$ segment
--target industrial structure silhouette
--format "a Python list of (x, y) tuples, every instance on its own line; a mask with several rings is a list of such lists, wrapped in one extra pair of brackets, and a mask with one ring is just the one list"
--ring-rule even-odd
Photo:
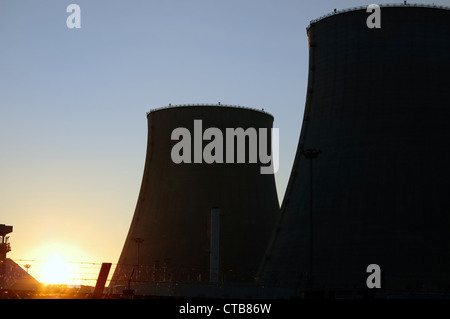
[[(300, 137), (288, 185), (280, 208), (273, 174), (261, 174), (261, 164), (248, 161), (252, 148), (249, 135), (245, 139), (246, 161), (233, 163), (173, 162), (172, 151), (178, 142), (172, 134), (179, 127), (195, 132), (195, 121), (202, 120), (203, 129), (216, 128), (224, 132), (228, 128), (267, 129), (270, 137), (266, 140), (270, 152), (273, 116), (261, 110), (218, 104), (169, 106), (147, 112), (148, 133), (146, 158), (141, 187), (131, 225), (109, 286), (111, 293), (177, 297), (292, 298), (311, 296), (363, 295), (367, 292), (368, 265), (377, 265), (381, 272), (381, 289), (371, 289), (386, 294), (432, 293), (445, 295), (450, 285), (450, 125), (450, 8), (405, 3), (398, 5), (381, 5), (380, 28), (369, 28), (367, 21), (369, 14), (365, 7), (332, 12), (311, 22), (307, 29), (309, 64), (307, 93), (303, 118), (299, 123)], [(0, 288), (25, 283), (33, 286), (37, 283), (5, 256), (10, 248), (5, 236), (13, 230), (11, 226), (0, 225)], [(203, 136), (197, 150), (214, 141)], [(234, 146), (234, 156), (240, 147)]]
[[(132, 223), (110, 286), (126, 286), (130, 280), (137, 294), (153, 283), (198, 282), (250, 282), (254, 279), (279, 211), (274, 174), (260, 174), (260, 163), (210, 163), (174, 163), (171, 157), (173, 147), (179, 142), (172, 139), (173, 130), (182, 127), (194, 133), (194, 121), (201, 120), (203, 129), (216, 128), (224, 132), (229, 128), (265, 128), (270, 132), (274, 118), (266, 112), (241, 107), (201, 105), (172, 106), (148, 112), (148, 140), (146, 160), (141, 188)], [(210, 141), (201, 141), (200, 152)]]
[[(296, 290), (295, 295), (300, 291), (362, 291), (366, 289), (367, 265), (376, 264), (381, 268), (381, 289), (390, 292), (445, 292), (450, 284), (450, 212), (450, 148), (450, 89), (450, 9), (430, 6), (405, 5), (381, 7), (381, 28), (368, 28), (365, 23), (369, 13), (363, 8), (334, 13), (313, 21), (307, 29), (309, 44), (309, 73), (305, 110), (297, 152), (277, 224), (259, 273), (259, 282), (276, 287), (290, 287)], [(321, 150), (316, 158), (307, 158), (304, 153), (309, 150)]]
[[(260, 175), (252, 165), (186, 164), (179, 166), (170, 162), (170, 131), (179, 126), (192, 128), (192, 120), (201, 118), (208, 126), (227, 127), (271, 127), (273, 118), (262, 112), (218, 106), (193, 106), (167, 108), (148, 113), (149, 134), (146, 167), (135, 214), (111, 285), (133, 281), (146, 269), (144, 286), (163, 281), (232, 284), (237, 282), (254, 284), (253, 296), (290, 298), (304, 296), (306, 292), (363, 293), (366, 289), (367, 267), (375, 263), (382, 270), (382, 291), (394, 293), (445, 291), (450, 283), (450, 234), (449, 194), (450, 188), (450, 128), (450, 94), (449, 85), (450, 63), (450, 9), (433, 6), (405, 4), (381, 6), (381, 28), (370, 28), (366, 22), (368, 14), (365, 7), (334, 12), (311, 22), (307, 29), (309, 52), (309, 70), (306, 102), (297, 151), (285, 196), (279, 213), (273, 176)], [(211, 234), (209, 210), (218, 206), (222, 213), (218, 269), (211, 266), (209, 241)], [(219, 269), (221, 276), (212, 275)], [(140, 287), (138, 278), (133, 286)]]

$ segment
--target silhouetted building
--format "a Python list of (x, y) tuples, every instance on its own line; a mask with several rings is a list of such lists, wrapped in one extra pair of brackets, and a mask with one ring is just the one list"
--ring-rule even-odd
[[(9, 241), (9, 236), (5, 236), (13, 231), (13, 226), (8, 226), (4, 224), (0, 224), (0, 290), (11, 290), (16, 291), (21, 290), (32, 291), (36, 291), (41, 288), (41, 284), (18, 265), (13, 260), (6, 258), (6, 254), (12, 250)], [(5, 296), (0, 296), (1, 300)]]
[[(142, 184), (133, 219), (117, 266), (109, 287), (132, 284), (132, 288), (139, 284), (165, 282), (253, 282), (279, 211), (279, 206), (273, 174), (260, 174), (262, 163), (248, 163), (249, 139), (246, 139), (245, 150), (247, 155), (245, 163), (207, 163), (202, 158), (200, 163), (194, 163), (195, 152), (200, 145), (200, 153), (213, 139), (201, 141), (204, 132), (209, 128), (218, 128), (224, 135), (223, 145), (226, 145), (225, 134), (227, 128), (266, 128), (268, 135), (268, 154), (272, 153), (270, 143), (273, 118), (269, 113), (239, 107), (203, 105), (177, 106), (154, 110), (148, 113), (148, 145)], [(180, 141), (171, 137), (176, 128), (186, 128), (192, 136), (192, 163), (174, 163), (171, 155), (174, 147)], [(196, 132), (194, 123), (201, 119), (202, 131)], [(224, 149), (223, 158), (227, 155)]]
[[(378, 264), (381, 269), (382, 290), (387, 291), (444, 291), (450, 283), (450, 127), (450, 9), (434, 6), (390, 5), (381, 7), (381, 28), (368, 28), (366, 22), (369, 15), (365, 7), (336, 12), (311, 22), (307, 30), (309, 45), (309, 72), (306, 103), (297, 152), (277, 225), (259, 272), (259, 281), (273, 287), (291, 287), (299, 292), (311, 290), (357, 291), (366, 289), (367, 265)], [(322, 151), (316, 158), (306, 158), (304, 152), (313, 149)]]
[(8, 234), (12, 232), (13, 230), (13, 226), (8, 226), (4, 224), (0, 224), (0, 260), (4, 260), (6, 259), (6, 255), (11, 249), (9, 241), (9, 236), (5, 236)]

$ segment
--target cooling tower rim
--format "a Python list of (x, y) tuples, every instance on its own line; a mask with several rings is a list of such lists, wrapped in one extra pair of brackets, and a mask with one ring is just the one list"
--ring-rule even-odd
[(205, 107), (208, 107), (224, 109), (236, 109), (247, 110), (261, 113), (269, 116), (273, 118), (274, 120), (274, 116), (270, 113), (263, 110), (265, 109), (258, 109), (237, 105), (217, 104), (208, 103), (204, 104), (186, 104), (172, 105), (170, 104), (167, 106), (151, 109), (148, 113), (147, 111), (147, 116), (148, 116), (153, 113), (160, 111), (168, 110), (172, 109), (181, 108)]
[[(380, 8), (386, 7), (393, 8), (426, 8), (446, 10), (450, 10), (450, 7), (446, 6), (431, 4), (414, 4), (405, 3), (401, 4), (379, 4)], [(312, 25), (320, 21), (335, 15), (351, 12), (362, 10), (367, 10), (367, 6), (358, 6), (360, 7), (355, 7), (339, 10), (334, 11), (319, 17), (310, 21), (310, 24), (306, 28), (307, 33), (312, 26)]]

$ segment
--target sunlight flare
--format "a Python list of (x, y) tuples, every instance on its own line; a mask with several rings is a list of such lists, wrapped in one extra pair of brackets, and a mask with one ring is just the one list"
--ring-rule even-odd
[(50, 259), (46, 262), (42, 270), (41, 277), (42, 282), (46, 284), (56, 284), (75, 285), (79, 285), (79, 270), (77, 265), (72, 263), (67, 262), (62, 256), (55, 252)]

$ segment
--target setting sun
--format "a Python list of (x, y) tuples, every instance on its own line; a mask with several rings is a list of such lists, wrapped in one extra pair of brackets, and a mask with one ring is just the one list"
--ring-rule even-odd
[(78, 287), (84, 285), (89, 285), (94, 286), (97, 278), (101, 263), (95, 259), (83, 248), (68, 241), (62, 240), (57, 241), (41, 242), (35, 242), (36, 246), (26, 254), (31, 257), (26, 262), (30, 264), (29, 273), (40, 282), (47, 285), (61, 285), (74, 286)]
[(69, 263), (62, 257), (58, 254), (54, 253), (52, 257), (44, 264), (41, 275), (41, 279), (43, 283), (48, 284), (58, 284), (75, 285), (79, 285), (79, 270), (76, 264)]
[(67, 263), (63, 260), (61, 256), (55, 253), (51, 258), (51, 259), (46, 262), (43, 267), (42, 274), (42, 281), (47, 284), (56, 284), (65, 283), (70, 275)]
[(77, 286), (81, 285), (80, 261), (87, 261), (91, 259), (77, 246), (64, 241), (58, 242), (51, 242), (39, 245), (32, 251), (31, 256), (40, 261), (32, 264), (30, 271), (33, 276), (43, 284), (60, 284), (72, 286)]

